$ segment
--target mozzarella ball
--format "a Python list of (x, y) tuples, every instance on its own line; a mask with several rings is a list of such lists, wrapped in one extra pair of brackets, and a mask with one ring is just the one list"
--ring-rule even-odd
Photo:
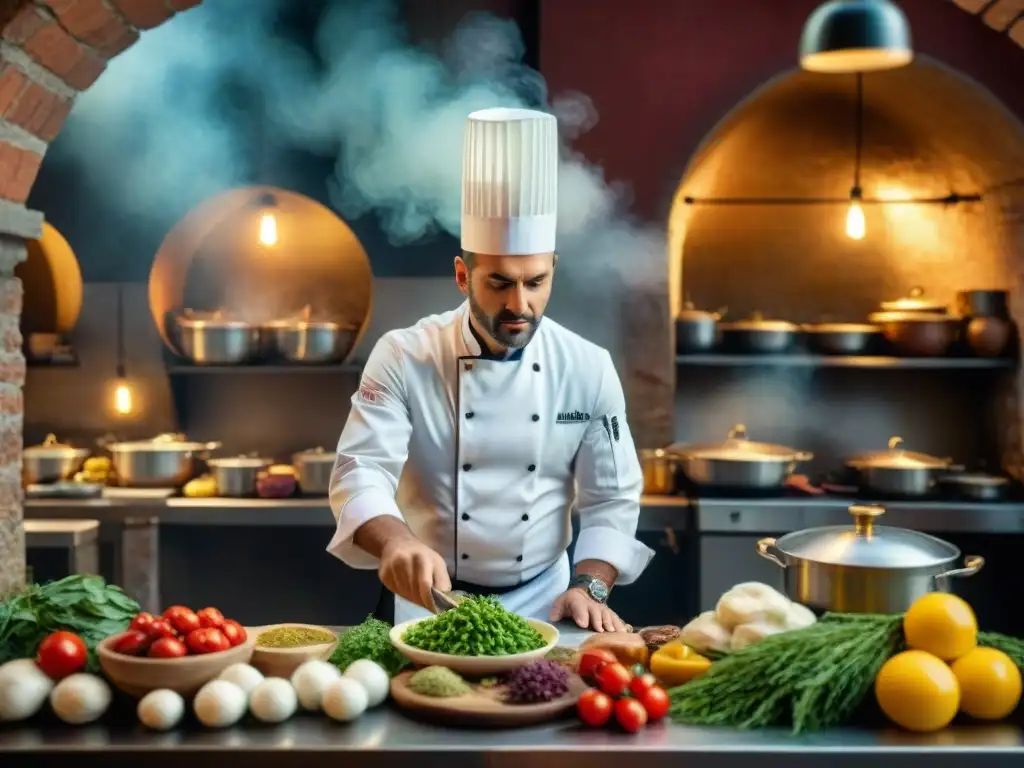
[(104, 680), (94, 675), (83, 673), (76, 673), (62, 680), (55, 686), (50, 695), (51, 706), (56, 715), (65, 723), (76, 725), (90, 723), (100, 718), (106, 711), (110, 704), (112, 697), (111, 689)]
[(226, 668), (217, 678), (233, 683), (243, 690), (246, 694), (250, 694), (255, 687), (264, 680), (264, 675), (254, 667), (248, 664), (242, 663), (236, 663)]
[(185, 710), (185, 703), (183, 697), (175, 691), (167, 689), (159, 689), (150, 692), (140, 700), (137, 709), (138, 718), (145, 726), (154, 730), (165, 731), (172, 729), (181, 721)]
[(246, 712), (247, 696), (239, 686), (225, 680), (216, 679), (205, 684), (196, 695), (193, 701), (193, 709), (197, 718), (203, 725), (213, 728), (224, 728), (236, 724)]
[(254, 717), (264, 723), (281, 723), (294, 715), (298, 706), (296, 691), (287, 679), (270, 677), (258, 684), (252, 691), (249, 698), (249, 708)]
[(0, 666), (0, 722), (13, 722), (30, 718), (39, 712), (54, 686), (53, 681), (30, 659), (18, 659)]
[(315, 711), (320, 709), (324, 690), (328, 684), (337, 680), (341, 677), (341, 672), (337, 667), (325, 661), (319, 660), (310, 660), (299, 666), (292, 675), (291, 682), (297, 694), (299, 702), (304, 710)]
[(353, 721), (365, 712), (368, 702), (367, 692), (360, 683), (351, 678), (343, 677), (330, 683), (323, 692), (322, 706), (325, 713), (331, 718), (340, 722), (346, 722)]
[(368, 708), (373, 708), (381, 704), (388, 696), (390, 688), (390, 678), (387, 672), (377, 663), (368, 659), (362, 659), (354, 662), (346, 669), (344, 676), (354, 679), (361, 684), (366, 691), (368, 699)]

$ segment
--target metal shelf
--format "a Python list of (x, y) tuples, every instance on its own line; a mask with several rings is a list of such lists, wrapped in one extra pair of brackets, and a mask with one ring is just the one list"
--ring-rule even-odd
[(899, 369), (961, 370), (969, 369), (984, 370), (1002, 370), (1014, 368), (1016, 360), (1009, 358), (862, 356), (832, 356), (795, 353), (797, 354), (689, 354), (676, 356), (677, 365), (688, 367), (788, 367), (811, 368), (876, 368)]

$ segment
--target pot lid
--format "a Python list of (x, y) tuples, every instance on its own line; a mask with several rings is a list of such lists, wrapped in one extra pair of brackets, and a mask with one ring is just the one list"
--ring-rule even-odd
[(677, 315), (677, 320), (692, 320), (709, 319), (718, 320), (726, 313), (727, 309), (723, 308), (715, 312), (696, 309), (692, 302), (686, 301), (683, 308)]
[(847, 322), (822, 322), (822, 323), (803, 325), (803, 330), (813, 333), (880, 333), (881, 329), (874, 324)]
[(69, 444), (60, 443), (56, 435), (51, 433), (47, 435), (43, 442), (38, 445), (23, 448), (23, 454), (28, 456), (43, 457), (60, 457), (70, 455), (88, 454), (89, 450), (82, 448), (77, 448)]
[(925, 296), (924, 288), (914, 286), (907, 297), (889, 301), (880, 302), (880, 308), (887, 312), (934, 312), (942, 314), (947, 313), (948, 309), (946, 305), (936, 300), (931, 299)]
[(944, 312), (907, 310), (897, 311), (893, 310), (870, 313), (869, 322), (881, 324), (896, 322), (934, 322), (953, 323), (958, 319)]
[(933, 567), (945, 564), (960, 557), (960, 550), (953, 545), (930, 535), (907, 529), (875, 525), (875, 520), (885, 513), (885, 507), (856, 505), (848, 508), (856, 523), (852, 526), (832, 526), (809, 529), (788, 534), (777, 540), (775, 547), (785, 555), (821, 564), (873, 568), (908, 569)]
[(273, 464), (273, 460), (254, 456), (243, 455), (235, 457), (224, 457), (208, 460), (206, 463), (212, 467), (237, 468), (261, 468)]
[(780, 445), (756, 442), (747, 439), (746, 426), (739, 424), (730, 429), (727, 440), (716, 444), (693, 445), (677, 444), (669, 447), (668, 451), (674, 454), (694, 458), (757, 462), (770, 461), (807, 461), (813, 458), (813, 454), (802, 452), (792, 448)]
[(984, 486), (1001, 486), (1009, 483), (1008, 478), (1000, 476), (990, 475), (979, 473), (963, 473), (961, 474), (947, 475), (940, 478), (941, 482), (953, 484), (960, 484)]
[(335, 452), (328, 452), (322, 447), (318, 447), (306, 450), (296, 453), (293, 457), (293, 461), (330, 461), (332, 464), (336, 458)]
[(872, 467), (902, 469), (940, 469), (949, 467), (952, 463), (952, 459), (935, 457), (929, 454), (907, 451), (899, 447), (904, 443), (903, 438), (894, 436), (889, 439), (887, 451), (871, 452), (857, 455), (848, 460), (848, 464), (860, 467)]
[(765, 319), (761, 312), (753, 312), (748, 319), (723, 323), (721, 327), (726, 330), (749, 331), (776, 331), (789, 332), (798, 330), (798, 326), (788, 321)]
[(108, 445), (109, 449), (149, 451), (166, 450), (194, 451), (213, 450), (220, 447), (220, 442), (210, 442), (206, 443), (187, 441), (184, 435), (171, 433), (164, 433), (148, 440), (117, 442)]

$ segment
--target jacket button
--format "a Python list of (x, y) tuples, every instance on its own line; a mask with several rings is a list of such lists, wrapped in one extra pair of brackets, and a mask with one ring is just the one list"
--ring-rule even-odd
[(524, 522), (529, 520), (529, 515), (525, 513), (524, 513), (521, 518)]
[(539, 372), (540, 371), (540, 367), (538, 363), (534, 363), (533, 365), (533, 369), (535, 372)]
[(463, 553), (461, 556), (462, 561), (463, 560), (467, 560), (469, 559), (469, 555), (467, 553)]
[(464, 366), (464, 370), (467, 371), (471, 371), (473, 367), (474, 366), (470, 363), (465, 363)]
[(530, 464), (527, 468), (529, 472), (534, 472), (536, 469), (536, 465), (534, 464)]
[(466, 419), (471, 419), (474, 417), (475, 413), (471, 411), (465, 414)]
[(462, 465), (463, 472), (464, 471), (470, 471), (470, 470), (472, 466), (470, 463), (466, 463)]
[(523, 555), (520, 555), (516, 557), (517, 562), (522, 562), (523, 560)]
[(467, 513), (463, 513), (460, 518), (464, 521), (469, 521), (470, 517)]
[(532, 417), (532, 421), (536, 422), (540, 420), (540, 416), (537, 414), (533, 414)]

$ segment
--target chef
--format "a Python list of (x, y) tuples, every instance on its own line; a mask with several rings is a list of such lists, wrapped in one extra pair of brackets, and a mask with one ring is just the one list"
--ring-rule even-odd
[[(605, 604), (613, 585), (635, 582), (654, 553), (635, 538), (643, 478), (627, 421), (623, 390), (608, 352), (544, 316), (557, 266), (555, 250), (558, 152), (557, 121), (552, 115), (531, 110), (498, 108), (469, 115), (463, 157), (461, 256), (455, 258), (455, 278), (467, 300), (458, 308), (383, 335), (370, 354), (338, 445), (329, 498), (338, 526), (327, 550), (353, 568), (375, 569), (394, 600), (394, 623), (427, 616), (433, 605), (430, 588), (497, 596), (508, 611), (549, 621), (566, 618), (597, 631), (623, 630), (625, 625)], [(575, 506), (580, 526), (572, 569), (566, 552), (572, 537), (571, 514)]]

